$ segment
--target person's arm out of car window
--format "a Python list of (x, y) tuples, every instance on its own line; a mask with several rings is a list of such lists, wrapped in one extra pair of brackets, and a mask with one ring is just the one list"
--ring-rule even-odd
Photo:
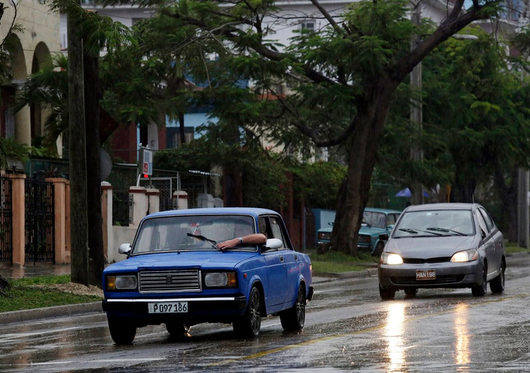
[(217, 243), (217, 248), (223, 250), (228, 248), (232, 248), (237, 246), (241, 246), (245, 245), (250, 246), (260, 244), (264, 244), (266, 241), (266, 235), (259, 233), (255, 233), (239, 237), (238, 237), (225, 241)]

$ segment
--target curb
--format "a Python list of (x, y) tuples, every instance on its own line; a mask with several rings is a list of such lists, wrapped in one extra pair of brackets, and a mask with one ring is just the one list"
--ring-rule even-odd
[(94, 312), (103, 312), (101, 300), (98, 302), (84, 303), (68, 305), (22, 310), (6, 312), (0, 313), (0, 325), (5, 324), (28, 321), (38, 319), (52, 318)]

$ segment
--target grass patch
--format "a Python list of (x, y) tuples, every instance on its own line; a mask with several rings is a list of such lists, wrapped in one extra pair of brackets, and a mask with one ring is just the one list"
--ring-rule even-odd
[(522, 252), (529, 252), (529, 250), (525, 248), (518, 246), (518, 244), (513, 242), (505, 242), (505, 252), (508, 254)]
[(42, 276), (17, 279), (9, 281), (11, 286), (7, 291), (7, 296), (0, 296), (0, 312), (4, 312), (45, 307), (92, 302), (102, 300), (99, 296), (79, 295), (73, 294), (53, 289), (44, 289), (31, 287), (34, 285), (47, 285), (66, 284), (70, 282), (70, 276), (67, 275), (53, 276)]
[(372, 256), (366, 253), (360, 253), (358, 257), (352, 256), (345, 253), (334, 251), (330, 251), (323, 254), (319, 254), (315, 251), (309, 251), (314, 273), (337, 273), (364, 270), (377, 264), (378, 258)]

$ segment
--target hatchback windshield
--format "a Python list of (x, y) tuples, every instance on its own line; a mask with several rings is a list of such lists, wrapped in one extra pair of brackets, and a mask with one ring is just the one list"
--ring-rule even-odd
[(400, 237), (437, 236), (458, 235), (474, 235), (474, 226), (471, 211), (467, 210), (435, 210), (433, 211), (411, 211), (404, 214), (396, 227), (394, 231), (393, 237), (399, 238)]
[(142, 254), (152, 252), (185, 251), (200, 250), (216, 250), (215, 243), (242, 236), (249, 234), (254, 233), (254, 229), (253, 218), (249, 216), (230, 215), (226, 216), (189, 216), (167, 217), (154, 218), (146, 220), (142, 225), (134, 245), (133, 254)]

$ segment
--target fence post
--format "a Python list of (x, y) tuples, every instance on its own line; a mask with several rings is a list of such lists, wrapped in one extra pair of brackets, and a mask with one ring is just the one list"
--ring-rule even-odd
[(129, 216), (130, 226), (137, 227), (141, 219), (147, 214), (148, 210), (148, 202), (146, 194), (146, 189), (143, 187), (130, 186), (129, 189), (129, 193), (132, 197), (132, 207)]
[(109, 182), (103, 181), (101, 184), (101, 188), (102, 194), (101, 198), (102, 208), (102, 224), (104, 255), (107, 262), (109, 262), (109, 247), (112, 247), (113, 241), (113, 231), (112, 227), (113, 217), (113, 206), (112, 202), (113, 198), (113, 191), (112, 186)]
[(160, 210), (160, 191), (157, 189), (150, 188), (146, 189), (146, 194), (148, 201), (148, 209), (147, 213), (149, 214), (157, 212), (161, 211)]
[(13, 226), (12, 241), (13, 245), (12, 260), (13, 264), (17, 264), (23, 266), (25, 263), (25, 184), (26, 174), (10, 174), (7, 176), (11, 179), (12, 187), (12, 228)]
[(66, 186), (70, 182), (63, 178), (46, 178), (45, 181), (53, 184), (54, 192), (54, 228), (55, 264), (65, 264), (69, 263), (69, 259), (67, 255), (67, 248), (66, 239), (67, 235), (66, 233), (67, 229), (66, 222)]

